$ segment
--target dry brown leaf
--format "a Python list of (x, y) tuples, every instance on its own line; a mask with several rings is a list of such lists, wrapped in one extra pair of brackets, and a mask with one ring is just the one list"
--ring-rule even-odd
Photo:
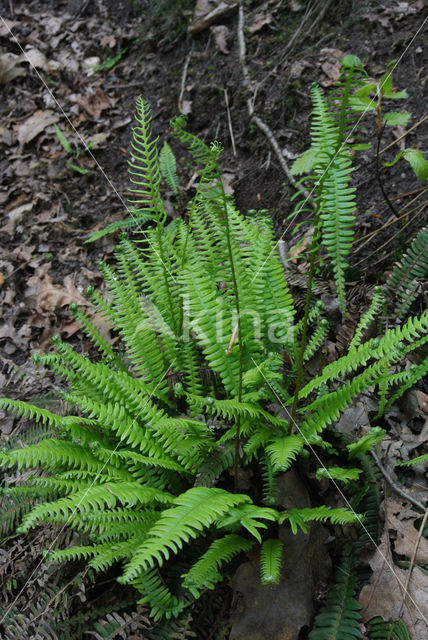
[[(422, 516), (410, 509), (403, 510), (403, 504), (393, 500), (388, 500), (385, 505), (386, 519), (388, 530), (394, 529), (397, 533), (397, 537), (394, 542), (394, 549), (397, 554), (404, 556), (410, 560), (412, 556), (418, 537), (418, 529), (414, 526), (415, 521)], [(422, 536), (419, 541), (415, 561), (417, 563), (428, 564), (428, 540)]]
[(22, 146), (29, 142), (39, 135), (48, 126), (59, 121), (59, 116), (50, 110), (39, 110), (23, 122), (14, 127), (17, 133), (17, 138), (21, 146)]
[(36, 68), (40, 68), (46, 71), (48, 70), (48, 64), (46, 56), (39, 50), (35, 48), (30, 48), (24, 52), (24, 55), (22, 56), (22, 60), (28, 62), (32, 66)]
[(95, 92), (89, 91), (83, 96), (77, 96), (77, 104), (87, 112), (90, 116), (96, 120), (100, 119), (101, 112), (106, 109), (110, 108), (111, 105), (109, 99), (104, 91), (99, 86)]
[(227, 40), (230, 30), (224, 25), (220, 25), (216, 26), (211, 26), (210, 29), (214, 36), (215, 43), (217, 47), (222, 53), (227, 54), (229, 53), (229, 49), (227, 47)]
[(8, 222), (1, 229), (1, 231), (12, 235), (14, 231), (16, 226), (26, 212), (31, 211), (34, 205), (34, 201), (26, 203), (14, 208), (8, 212)]
[(0, 35), (1, 37), (10, 35), (10, 31), (12, 30), (14, 26), (16, 26), (20, 23), (16, 21), (13, 21), (2, 18), (2, 23), (0, 26)]
[(0, 433), (4, 434), (5, 435), (9, 435), (13, 429), (13, 426), (15, 418), (6, 413), (4, 410), (0, 410)]
[(25, 293), (25, 299), (28, 304), (34, 307), (47, 310), (52, 311), (59, 307), (69, 306), (70, 304), (75, 303), (83, 307), (92, 307), (92, 305), (77, 289), (70, 276), (66, 276), (62, 286), (54, 284), (50, 276), (46, 273), (42, 279), (36, 275), (32, 277), (28, 280), (28, 287)]
[(293, 263), (297, 263), (297, 257), (306, 250), (312, 241), (313, 235), (313, 230), (309, 230), (305, 235), (300, 243), (290, 248), (288, 252), (289, 257)]
[(0, 290), (3, 285), (4, 283), (4, 275), (1, 271), (0, 274)]
[(255, 33), (259, 31), (266, 25), (271, 24), (272, 20), (272, 15), (268, 13), (268, 14), (259, 11), (256, 15), (251, 25), (249, 26), (248, 31), (251, 33)]
[(300, 60), (296, 60), (290, 65), (289, 69), (289, 73), (292, 78), (298, 78), (303, 72), (306, 67), (311, 67), (310, 63), (304, 60), (298, 61)]
[(27, 72), (20, 65), (22, 61), (21, 56), (16, 55), (12, 53), (5, 53), (0, 55), (0, 84), (5, 84), (20, 76), (24, 76)]
[(418, 568), (414, 567), (410, 578), (407, 595), (402, 612), (403, 592), (408, 576), (408, 570), (397, 567), (394, 563), (387, 528), (381, 537), (381, 544), (372, 555), (369, 561), (373, 573), (369, 584), (364, 586), (360, 594), (359, 601), (362, 607), (362, 614), (363, 622), (367, 622), (374, 617), (380, 616), (387, 620), (396, 620), (402, 618), (409, 630), (412, 640), (426, 640), (428, 633), (428, 626), (425, 617), (427, 611), (428, 593), (428, 576), (423, 573)]

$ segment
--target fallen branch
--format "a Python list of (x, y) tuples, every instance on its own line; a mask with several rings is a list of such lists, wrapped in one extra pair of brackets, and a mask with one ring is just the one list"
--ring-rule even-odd
[(411, 503), (423, 512), (426, 510), (426, 506), (422, 503), (417, 500), (403, 490), (400, 485), (396, 482), (382, 464), (374, 451), (370, 451), (371, 454), (375, 462), (385, 479), (393, 490), (395, 492), (407, 501)]

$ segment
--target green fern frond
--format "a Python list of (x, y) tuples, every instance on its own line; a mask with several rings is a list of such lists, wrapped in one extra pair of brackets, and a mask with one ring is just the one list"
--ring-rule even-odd
[(118, 503), (125, 506), (130, 505), (144, 505), (155, 502), (162, 504), (170, 504), (174, 499), (171, 494), (148, 486), (143, 486), (138, 483), (122, 482), (111, 482), (104, 485), (93, 485), (54, 502), (35, 506), (25, 518), (19, 529), (20, 533), (25, 533), (36, 524), (53, 518), (57, 521), (67, 522), (69, 518), (78, 507), (80, 514), (89, 514), (94, 510), (98, 511), (103, 508), (114, 508)]
[(421, 455), (416, 457), (410, 460), (403, 462), (401, 462), (397, 463), (397, 466), (413, 466), (421, 464), (428, 463), (428, 454), (423, 454)]
[(309, 635), (310, 640), (357, 640), (363, 638), (360, 628), (361, 615), (360, 611), (361, 607), (358, 602), (355, 572), (355, 561), (353, 553), (346, 549), (344, 553), (336, 575), (335, 583), (328, 596), (326, 606), (316, 615), (313, 629)]
[(379, 314), (385, 302), (385, 298), (381, 287), (375, 287), (373, 293), (372, 299), (369, 307), (360, 320), (355, 330), (354, 335), (348, 347), (349, 351), (357, 347), (361, 343), (363, 335), (366, 330)]
[(286, 471), (295, 460), (297, 455), (302, 452), (305, 443), (303, 439), (296, 435), (292, 435), (273, 439), (266, 447), (266, 451), (273, 466), (274, 470)]
[(165, 584), (156, 569), (151, 569), (141, 574), (133, 583), (135, 587), (143, 596), (139, 601), (140, 604), (150, 603), (151, 609), (151, 615), (154, 621), (159, 621), (163, 616), (167, 619), (178, 616), (188, 604), (183, 598), (179, 598), (171, 593), (171, 592)]
[(159, 157), (159, 164), (160, 170), (168, 185), (171, 189), (175, 195), (179, 194), (178, 193), (179, 188), (179, 184), (178, 177), (176, 167), (176, 160), (171, 148), (167, 142), (165, 141), (161, 149)]
[(156, 561), (160, 567), (164, 560), (169, 558), (170, 552), (177, 553), (184, 543), (197, 536), (202, 530), (207, 528), (227, 512), (235, 505), (241, 504), (250, 500), (246, 495), (235, 495), (218, 488), (195, 487), (182, 494), (173, 501), (176, 506), (163, 511), (158, 521), (149, 533), (147, 541), (137, 550), (131, 561), (127, 566), (123, 575), (119, 580), (123, 583), (128, 583), (143, 571), (152, 568)]
[(157, 143), (157, 138), (153, 139), (151, 124), (151, 111), (147, 102), (140, 95), (136, 102), (136, 109), (135, 118), (138, 124), (132, 130), (132, 134), (129, 167), (129, 177), (131, 184), (130, 192), (135, 198), (129, 201), (136, 207), (136, 213), (143, 213), (148, 212), (154, 215), (156, 220), (160, 222), (164, 220), (165, 214), (160, 193), (160, 182), (161, 178), (158, 160)]
[(345, 483), (352, 481), (358, 480), (359, 475), (362, 473), (362, 470), (357, 468), (325, 467), (318, 469), (316, 473), (316, 479), (325, 478), (333, 480), (338, 480)]
[(361, 521), (361, 516), (345, 508), (333, 508), (324, 505), (312, 508), (294, 509), (288, 510), (279, 514), (278, 521), (281, 525), (284, 521), (289, 521), (293, 533), (296, 534), (299, 527), (305, 534), (308, 530), (307, 523), (311, 521), (320, 521), (324, 522), (329, 521), (333, 524), (338, 524), (342, 525)]
[(183, 577), (183, 586), (187, 588), (195, 597), (199, 597), (201, 591), (205, 589), (213, 589), (216, 583), (222, 580), (222, 576), (219, 572), (220, 567), (226, 562), (228, 562), (236, 555), (244, 551), (248, 551), (255, 543), (236, 534), (229, 534), (214, 541), (207, 550)]
[(407, 628), (403, 620), (392, 621), (392, 620), (385, 621), (380, 617), (376, 617), (369, 621), (369, 640), (410, 640), (410, 636)]
[(278, 539), (267, 539), (261, 544), (260, 558), (261, 580), (263, 584), (278, 584), (280, 580), (283, 543)]
[(397, 299), (396, 305), (394, 313), (400, 318), (404, 317), (411, 305), (417, 294), (415, 283), (424, 280), (428, 277), (428, 227), (423, 227), (415, 237), (404, 255), (394, 268), (388, 282), (389, 287)]
[(46, 409), (44, 409), (26, 402), (5, 398), (0, 398), (0, 409), (4, 409), (14, 413), (15, 415), (28, 417), (44, 424), (51, 426), (53, 425), (58, 426), (62, 420), (61, 416), (59, 416)]

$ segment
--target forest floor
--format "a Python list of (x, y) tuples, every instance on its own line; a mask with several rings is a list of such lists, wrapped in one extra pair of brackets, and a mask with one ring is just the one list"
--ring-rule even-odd
[[(371, 78), (380, 79), (391, 60), (396, 61), (392, 84), (409, 95), (391, 108), (412, 113), (408, 125), (387, 127), (381, 141), (382, 161), (391, 161), (402, 146), (428, 149), (428, 121), (425, 114), (428, 59), (426, 18), (423, 0), (408, 2), (367, 0), (348, 2), (248, 0), (244, 4), (244, 24), (239, 25), (237, 2), (174, 0), (68, 0), (0, 0), (0, 83), (2, 87), (0, 135), (0, 387), (3, 395), (55, 405), (55, 379), (40, 374), (30, 357), (35, 352), (46, 352), (55, 333), (87, 352), (89, 347), (67, 307), (75, 301), (92, 312), (83, 292), (90, 285), (104, 289), (98, 261), (114, 262), (115, 233), (88, 244), (88, 235), (126, 217), (128, 151), (136, 97), (142, 95), (152, 107), (154, 133), (171, 145), (178, 159), (181, 193), (190, 197), (196, 177), (184, 151), (169, 134), (169, 120), (181, 112), (188, 116), (188, 129), (206, 141), (219, 140), (225, 148), (221, 159), (222, 179), (242, 212), (267, 208), (274, 219), (276, 232), (291, 258), (292, 282), (297, 299), (303, 295), (307, 261), (298, 259), (307, 240), (309, 228), (302, 217), (293, 217), (295, 186), (288, 170), (296, 156), (310, 146), (311, 83), (316, 82), (329, 93), (338, 79), (342, 55), (358, 55)], [(384, 284), (393, 266), (427, 219), (427, 187), (418, 181), (410, 166), (402, 161), (382, 172), (383, 187), (395, 211), (384, 199), (375, 170), (375, 116), (371, 113), (361, 121), (372, 150), (357, 154), (355, 176), (358, 204), (356, 231), (348, 275), (349, 314), (343, 323), (335, 322), (335, 335), (329, 339), (328, 349), (340, 355), (375, 284)], [(390, 433), (388, 457), (392, 461), (422, 452), (428, 438), (428, 384), (422, 383), (405, 406), (393, 408), (388, 418)], [(30, 598), (40, 586), (30, 572), (45, 541), (42, 534), (34, 534), (31, 551), (19, 537), (3, 552), (4, 602), (10, 602), (16, 588), (11, 580), (27, 587), (20, 598)], [(229, 585), (215, 594), (217, 608), (209, 624), (227, 629), (233, 603)], [(390, 499), (389, 531), (416, 521), (410, 510), (404, 518), (403, 504)], [(335, 307), (331, 273), (322, 268), (316, 280), (326, 302)], [(24, 426), (0, 411), (0, 433), (5, 438)], [(213, 637), (201, 621), (206, 610), (195, 611), (193, 629), (201, 640)], [(427, 285), (423, 283), (413, 309), (416, 314), (426, 306)], [(425, 637), (417, 614), (412, 612), (414, 639)], [(148, 626), (141, 611), (133, 623), (122, 610), (123, 624)], [(180, 202), (167, 192), (171, 217), (180, 213)], [(360, 403), (346, 418), (351, 422), (369, 410)], [(54, 128), (59, 126), (72, 150), (67, 154)], [(387, 607), (391, 607), (393, 585), (383, 582)], [(311, 610), (324, 600), (323, 590), (311, 595)], [(225, 5), (212, 22), (203, 17), (218, 5)], [(124, 633), (123, 638), (144, 637), (143, 631)], [(428, 587), (425, 579), (419, 597), (428, 598)], [(304, 640), (306, 631), (296, 630), (295, 639)], [(87, 598), (83, 588), (78, 597), (83, 607)], [(108, 331), (101, 318), (94, 318), (102, 330)], [(419, 488), (419, 499), (426, 499), (426, 490)], [(96, 597), (102, 600), (101, 588), (96, 586)], [(413, 482), (425, 482), (422, 472)], [(247, 51), (243, 65), (243, 37)]]

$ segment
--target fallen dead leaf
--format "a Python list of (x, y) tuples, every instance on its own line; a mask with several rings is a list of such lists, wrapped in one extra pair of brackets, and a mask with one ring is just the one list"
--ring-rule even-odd
[(29, 142), (39, 135), (48, 126), (59, 121), (59, 116), (50, 110), (42, 111), (44, 110), (39, 110), (23, 122), (14, 127), (17, 133), (17, 139), (21, 146), (22, 146)]
[(227, 54), (229, 53), (229, 49), (227, 47), (227, 40), (230, 30), (224, 25), (220, 25), (216, 26), (211, 26), (210, 29), (214, 36), (215, 43), (217, 47), (222, 53)]
[[(394, 500), (388, 499), (385, 504), (385, 517), (388, 530), (394, 529), (397, 533), (397, 537), (394, 542), (394, 549), (397, 554), (404, 556), (410, 560), (414, 551), (415, 546), (418, 539), (418, 529), (414, 526), (415, 521), (421, 517), (419, 514), (409, 509), (404, 510), (402, 504)], [(421, 535), (418, 546), (415, 558), (416, 563), (428, 564), (428, 540)]]
[(425, 616), (428, 599), (428, 577), (418, 567), (414, 567), (410, 578), (407, 597), (405, 599), (402, 612), (403, 592), (408, 576), (408, 570), (402, 569), (396, 566), (393, 560), (388, 532), (385, 528), (379, 547), (373, 553), (369, 562), (373, 572), (369, 584), (364, 586), (360, 594), (359, 601), (362, 607), (362, 614), (363, 622), (367, 622), (376, 616), (380, 616), (387, 620), (403, 619), (409, 631), (412, 640), (426, 640), (428, 632), (428, 627)]
[(264, 26), (272, 23), (272, 15), (268, 13), (260, 12), (256, 14), (256, 15), (252, 23), (247, 30), (251, 33), (255, 33), (261, 30)]
[(15, 418), (6, 413), (4, 410), (0, 410), (0, 432), (4, 435), (9, 435), (12, 431)]
[(31, 211), (33, 207), (35, 202), (34, 201), (26, 203), (14, 208), (8, 212), (8, 222), (0, 230), (11, 235), (14, 233), (15, 228), (18, 223), (23, 217), (24, 213)]
[(46, 273), (41, 280), (36, 274), (28, 280), (28, 286), (24, 296), (27, 304), (37, 308), (53, 311), (59, 307), (69, 306), (70, 304), (75, 303), (82, 307), (88, 308), (94, 306), (78, 290), (75, 285), (70, 276), (65, 276), (63, 286), (54, 284), (50, 276)]
[(36, 68), (40, 68), (46, 71), (48, 70), (48, 65), (46, 56), (39, 50), (35, 48), (30, 48), (24, 52), (24, 55), (22, 56), (22, 60), (28, 62), (32, 66)]
[(321, 68), (326, 77), (320, 80), (320, 84), (325, 87), (331, 86), (333, 84), (340, 78), (341, 61), (342, 57), (345, 55), (344, 52), (338, 49), (329, 47), (324, 47), (320, 52)]
[(288, 252), (289, 257), (293, 263), (297, 263), (297, 257), (306, 250), (312, 241), (313, 235), (313, 230), (309, 230), (305, 235), (300, 243), (290, 248)]
[(310, 63), (304, 60), (298, 61), (300, 60), (296, 60), (290, 65), (289, 69), (289, 73), (292, 78), (298, 78), (303, 73), (304, 69), (311, 66)]
[(111, 104), (109, 99), (103, 90), (99, 87), (94, 91), (89, 91), (83, 96), (77, 96), (77, 104), (87, 112), (90, 116), (96, 120), (100, 119), (101, 112), (106, 109), (110, 108)]
[(4, 282), (4, 275), (1, 271), (0, 273), (0, 289), (3, 286)]
[(5, 84), (12, 81), (17, 77), (26, 75), (25, 69), (20, 66), (22, 60), (21, 56), (16, 55), (12, 53), (8, 52), (0, 55), (0, 84)]
[(0, 35), (1, 37), (5, 36), (9, 36), (12, 29), (20, 23), (16, 21), (13, 21), (2, 18), (2, 23), (0, 26)]

